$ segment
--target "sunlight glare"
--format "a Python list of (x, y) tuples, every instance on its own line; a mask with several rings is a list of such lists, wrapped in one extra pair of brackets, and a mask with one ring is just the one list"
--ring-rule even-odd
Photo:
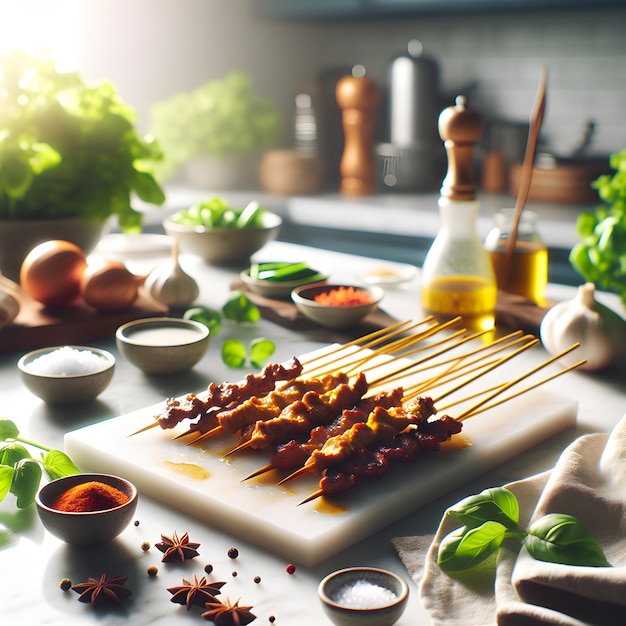
[(13, 49), (20, 49), (35, 54), (48, 54), (54, 59), (58, 68), (64, 70), (76, 70), (80, 64), (82, 0), (0, 0), (0, 53)]

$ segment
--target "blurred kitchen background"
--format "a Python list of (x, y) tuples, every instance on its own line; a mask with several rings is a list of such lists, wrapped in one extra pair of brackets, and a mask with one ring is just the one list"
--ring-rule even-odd
[[(307, 197), (281, 204), (290, 217), (282, 236), (293, 240), (362, 252), (376, 239), (376, 254), (419, 264), (422, 258), (414, 252), (416, 240), (422, 240), (425, 250), (437, 227), (436, 194), (443, 170), (435, 168), (428, 181), (408, 180), (392, 189), (381, 177), (379, 198), (352, 199), (348, 204), (369, 216), (357, 230), (355, 211), (338, 214), (338, 162), (342, 145), (340, 119), (333, 92), (337, 78), (361, 63), (384, 95), (377, 113), (375, 137), (379, 152), (390, 140), (390, 67), (413, 39), (421, 43), (421, 64), (426, 58), (436, 73), (416, 64), (409, 68), (409, 79), (424, 81), (418, 92), (409, 92), (416, 105), (408, 115), (427, 116), (453, 103), (457, 93), (468, 96), (468, 105), (481, 112), (488, 124), (478, 155), (477, 179), (482, 182), (491, 152), (503, 152), (509, 166), (522, 159), (527, 126), (542, 66), (548, 67), (548, 101), (541, 134), (541, 150), (555, 163), (581, 164), (580, 177), (594, 178), (597, 164), (606, 165), (608, 155), (626, 147), (626, 2), (620, 0), (276, 0), (1, 0), (0, 47), (45, 42), (61, 66), (78, 69), (88, 80), (111, 79), (124, 100), (138, 111), (140, 129), (149, 130), (152, 105), (236, 70), (250, 74), (256, 91), (271, 101), (283, 115), (283, 133), (278, 147), (293, 148), (296, 143), (296, 96), (303, 93), (311, 97), (312, 113), (317, 128), (318, 146), (327, 167), (322, 185)], [(593, 201), (586, 178), (582, 195), (562, 198), (538, 197), (541, 224), (554, 227), (545, 236), (562, 268), (552, 269), (551, 279), (577, 283), (566, 264), (566, 254), (575, 239), (574, 216)], [(495, 169), (495, 183), (487, 181), (481, 228), (485, 232), (496, 209), (513, 204), (508, 182)], [(431, 163), (444, 167), (440, 142), (436, 136)], [(428, 204), (419, 220), (411, 212)], [(255, 178), (242, 187), (259, 188)]]

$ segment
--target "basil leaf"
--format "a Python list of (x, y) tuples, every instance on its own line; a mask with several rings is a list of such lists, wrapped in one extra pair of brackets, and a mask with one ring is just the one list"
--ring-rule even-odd
[(553, 513), (546, 515), (533, 523), (528, 530), (528, 535), (525, 540), (525, 545), (530, 555), (535, 559), (548, 562), (582, 566), (603, 567), (610, 566), (602, 551), (584, 525), (577, 519), (570, 515)]
[(231, 293), (227, 301), (223, 306), (222, 311), (225, 317), (239, 323), (246, 322), (256, 323), (260, 318), (260, 312), (257, 308), (242, 291), (236, 290)]
[(44, 471), (50, 480), (70, 475), (79, 474), (80, 470), (64, 452), (57, 450), (51, 450), (43, 457)]
[(246, 359), (246, 349), (244, 343), (236, 339), (229, 339), (224, 341), (221, 352), (223, 362), (228, 366), (232, 368), (241, 368), (244, 366)]
[(250, 360), (252, 365), (257, 368), (261, 368), (266, 362), (275, 352), (275, 345), (271, 340), (264, 338), (256, 338), (250, 342)]
[(464, 570), (475, 566), (482, 562), (497, 551), (501, 545), (506, 535), (506, 527), (498, 522), (488, 521), (475, 528), (464, 527), (456, 530), (444, 537), (439, 547), (437, 563), (442, 570), (451, 572)]
[(3, 446), (0, 450), (0, 464), (13, 466), (22, 459), (31, 457), (30, 452), (22, 445), (16, 442), (12, 442)]
[(519, 517), (519, 505), (516, 497), (511, 491), (502, 487), (485, 490), (478, 494), (467, 497), (448, 509), (447, 513), (459, 520), (464, 525), (470, 528), (478, 527), (487, 521), (494, 521), (498, 522), (510, 530), (523, 532), (518, 525)]
[(10, 420), (6, 419), (0, 419), (0, 441), (5, 441), (9, 439), (16, 439), (19, 435), (19, 430), (15, 424), (15, 423)]
[(0, 501), (4, 499), (9, 492), (13, 481), (14, 471), (13, 466), (5, 465), (0, 465)]
[(183, 318), (200, 322), (209, 328), (210, 334), (212, 337), (220, 333), (222, 317), (219, 311), (203, 306), (197, 306), (184, 311)]
[(42, 470), (40, 464), (35, 460), (31, 458), (27, 458), (18, 462), (14, 469), (13, 481), (10, 490), (13, 494), (17, 496), (17, 501), (16, 505), (20, 509), (32, 504), (39, 488), (42, 476)]

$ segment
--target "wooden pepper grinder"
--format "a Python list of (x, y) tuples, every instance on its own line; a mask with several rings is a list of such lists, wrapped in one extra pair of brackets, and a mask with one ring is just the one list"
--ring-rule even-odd
[(365, 67), (358, 65), (353, 68), (351, 76), (346, 76), (339, 80), (336, 87), (336, 99), (342, 111), (342, 120), (345, 139), (344, 148), (340, 164), (341, 181), (340, 193), (350, 196), (362, 196), (375, 194), (376, 188), (376, 160), (373, 143), (373, 134), (376, 110), (380, 100), (380, 91), (374, 82), (365, 76)]
[(466, 108), (466, 98), (462, 96), (457, 96), (454, 106), (448, 107), (441, 112), (439, 119), (439, 132), (446, 150), (448, 162), (447, 174), (443, 181), (441, 191), (441, 196), (457, 201), (467, 201), (474, 200), (476, 196), (476, 186), (474, 181), (472, 160), (475, 147), (481, 137), (483, 128), (483, 122), (479, 114), (472, 110)]

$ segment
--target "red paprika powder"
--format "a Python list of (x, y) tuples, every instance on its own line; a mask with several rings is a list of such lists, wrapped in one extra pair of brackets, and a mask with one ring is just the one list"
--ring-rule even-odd
[(116, 488), (98, 481), (90, 481), (85, 483), (73, 486), (58, 496), (55, 501), (51, 504), (51, 508), (66, 512), (85, 512), (105, 510), (117, 507), (129, 501), (129, 496), (123, 492)]

